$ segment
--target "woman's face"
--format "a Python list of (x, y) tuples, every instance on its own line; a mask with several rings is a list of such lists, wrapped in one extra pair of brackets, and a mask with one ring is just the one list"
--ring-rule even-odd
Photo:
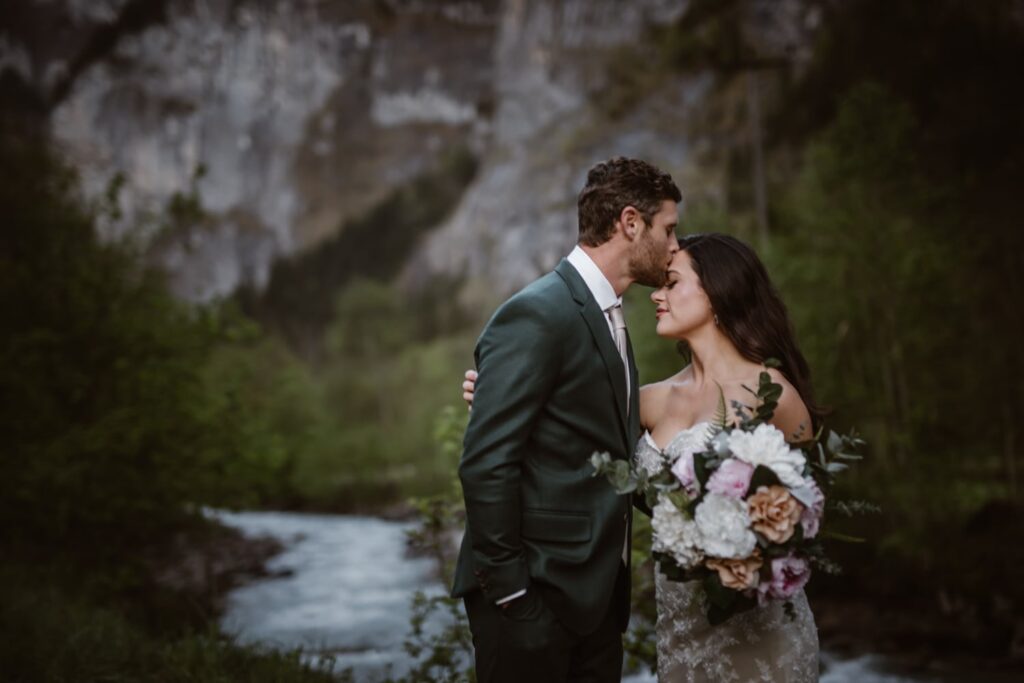
[(665, 285), (652, 293), (651, 298), (656, 305), (657, 327), (657, 334), (663, 337), (679, 339), (685, 339), (695, 330), (707, 324), (713, 324), (713, 311), (709, 300), (700, 283), (698, 276), (693, 270), (690, 255), (681, 249), (673, 258), (670, 264)]

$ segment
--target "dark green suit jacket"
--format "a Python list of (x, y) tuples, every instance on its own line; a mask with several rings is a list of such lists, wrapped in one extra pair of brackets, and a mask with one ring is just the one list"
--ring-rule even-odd
[(517, 293), (496, 311), (479, 338), (475, 355), (479, 376), (459, 470), (466, 506), (467, 523), (452, 594), (458, 598), (480, 589), (492, 603), (522, 589), (536, 592), (570, 631), (585, 635), (598, 626), (609, 607), (617, 610), (623, 630), (628, 620), (628, 565), (624, 590), (617, 591), (624, 604), (610, 605), (633, 512), (629, 496), (618, 496), (605, 477), (592, 477), (591, 454), (606, 451), (614, 458), (630, 458), (640, 434), (637, 375), (630, 348), (631, 404), (628, 413), (624, 369), (604, 316), (576, 268), (563, 259), (554, 270)]

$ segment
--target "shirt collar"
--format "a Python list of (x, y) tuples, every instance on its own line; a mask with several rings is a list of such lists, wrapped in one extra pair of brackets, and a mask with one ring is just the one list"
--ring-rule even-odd
[(584, 281), (600, 309), (604, 311), (617, 304), (622, 305), (622, 298), (616, 295), (614, 289), (611, 284), (589, 255), (577, 245), (565, 259), (576, 269)]

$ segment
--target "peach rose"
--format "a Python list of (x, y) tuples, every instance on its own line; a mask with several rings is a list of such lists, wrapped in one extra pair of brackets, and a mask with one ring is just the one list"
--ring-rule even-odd
[(791, 538), (803, 512), (803, 507), (789, 492), (785, 487), (777, 485), (759, 487), (756, 493), (748, 498), (748, 511), (753, 529), (774, 543), (784, 543)]
[(755, 551), (751, 557), (742, 560), (709, 558), (706, 562), (707, 567), (718, 572), (719, 578), (723, 586), (730, 589), (741, 590), (757, 588), (759, 580), (758, 571), (762, 565), (762, 560), (759, 552)]

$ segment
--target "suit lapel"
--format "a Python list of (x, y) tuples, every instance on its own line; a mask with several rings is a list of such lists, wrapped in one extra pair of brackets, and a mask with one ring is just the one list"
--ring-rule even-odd
[(619, 415), (623, 429), (627, 429), (625, 369), (617, 348), (612, 340), (604, 313), (597, 306), (592, 297), (582, 308), (581, 313), (589, 328), (602, 357), (613, 388)]
[(636, 364), (630, 337), (627, 330), (626, 334), (627, 338), (627, 344), (628, 358), (630, 366), (630, 386), (632, 390), (630, 394), (629, 419), (629, 431), (627, 435), (628, 440), (632, 443), (639, 437), (640, 431), (639, 384), (638, 370)]
[(567, 260), (563, 259), (556, 267), (556, 271), (567, 284), (574, 299), (580, 306), (580, 312), (591, 333), (603, 361), (612, 386), (627, 453), (630, 453), (629, 438), (629, 424), (627, 418), (625, 372), (621, 357), (612, 339), (604, 313), (600, 309), (579, 273)]

